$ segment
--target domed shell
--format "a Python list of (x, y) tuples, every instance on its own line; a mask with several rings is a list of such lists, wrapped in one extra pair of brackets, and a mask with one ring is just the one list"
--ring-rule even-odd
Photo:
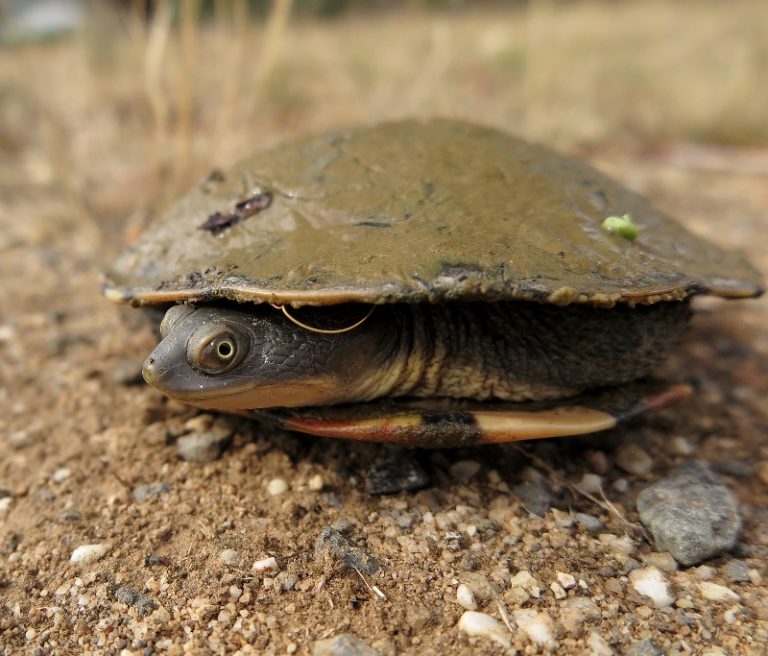
[[(299, 305), (308, 304), (528, 300), (610, 306), (618, 302), (633, 304), (680, 299), (699, 292), (728, 297), (751, 297), (763, 291), (758, 273), (740, 256), (698, 238), (638, 195), (587, 165), (495, 130), (454, 120), (410, 120), (336, 131), (278, 146), (256, 154), (225, 173), (215, 172), (148, 229), (107, 274), (104, 293), (114, 300), (138, 304), (217, 299)], [(639, 230), (634, 239), (603, 227), (606, 217), (628, 215)]]

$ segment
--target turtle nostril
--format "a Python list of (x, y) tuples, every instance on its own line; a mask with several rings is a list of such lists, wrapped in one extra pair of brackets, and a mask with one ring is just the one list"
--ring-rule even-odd
[(148, 357), (145, 361), (142, 370), (142, 374), (144, 379), (147, 383), (151, 384), (157, 379), (155, 367), (155, 359), (152, 357)]

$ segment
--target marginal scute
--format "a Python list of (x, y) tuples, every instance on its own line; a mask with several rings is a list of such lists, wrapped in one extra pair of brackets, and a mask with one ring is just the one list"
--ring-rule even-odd
[[(191, 192), (155, 224), (120, 258), (105, 279), (105, 294), (112, 300), (139, 304), (218, 299), (299, 305), (310, 304), (526, 300), (558, 304), (587, 303), (608, 308), (622, 302), (630, 305), (679, 300), (700, 292), (732, 298), (756, 296), (763, 291), (759, 275), (741, 256), (704, 241), (653, 207), (648, 201), (585, 164), (492, 129), (452, 120), (407, 121), (356, 128), (303, 139), (252, 156), (224, 174), (219, 173)], [(226, 225), (216, 234), (198, 228), (211, 214), (228, 212), (254, 194), (254, 189), (270, 195), (271, 203), (246, 219)], [(601, 227), (606, 216), (630, 214), (639, 229), (637, 238), (630, 241)]]

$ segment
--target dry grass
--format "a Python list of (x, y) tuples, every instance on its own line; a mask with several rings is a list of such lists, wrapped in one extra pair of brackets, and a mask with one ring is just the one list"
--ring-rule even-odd
[(0, 94), (9, 101), (0, 112), (0, 148), (10, 139), (39, 142), (38, 157), (27, 157), (18, 170), (6, 171), (12, 179), (52, 180), (65, 187), (80, 216), (125, 218), (126, 193), (140, 223), (146, 213), (165, 203), (215, 163), (226, 163), (287, 136), (340, 124), (412, 115), (451, 115), (482, 121), (568, 149), (641, 146), (678, 139), (737, 144), (768, 144), (768, 4), (760, 0), (731, 2), (727, 13), (718, 2), (676, 2), (578, 3), (562, 7), (547, 0), (534, 1), (528, 9), (435, 15), (404, 13), (350, 18), (334, 22), (297, 22), (290, 19), (291, 1), (276, 0), (265, 24), (245, 21), (244, 0), (218, 1), (213, 21), (199, 26), (199, 0), (186, 0), (175, 18), (164, 2), (149, 24), (138, 13), (121, 18), (97, 13), (82, 37), (62, 43), (4, 51), (0, 64)]

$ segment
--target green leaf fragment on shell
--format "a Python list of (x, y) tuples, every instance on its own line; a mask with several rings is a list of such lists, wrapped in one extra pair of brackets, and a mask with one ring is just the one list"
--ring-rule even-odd
[(605, 218), (602, 223), (602, 227), (609, 231), (617, 234), (629, 240), (635, 240), (639, 234), (639, 229), (633, 220), (631, 214), (627, 213), (621, 216), (610, 216)]

